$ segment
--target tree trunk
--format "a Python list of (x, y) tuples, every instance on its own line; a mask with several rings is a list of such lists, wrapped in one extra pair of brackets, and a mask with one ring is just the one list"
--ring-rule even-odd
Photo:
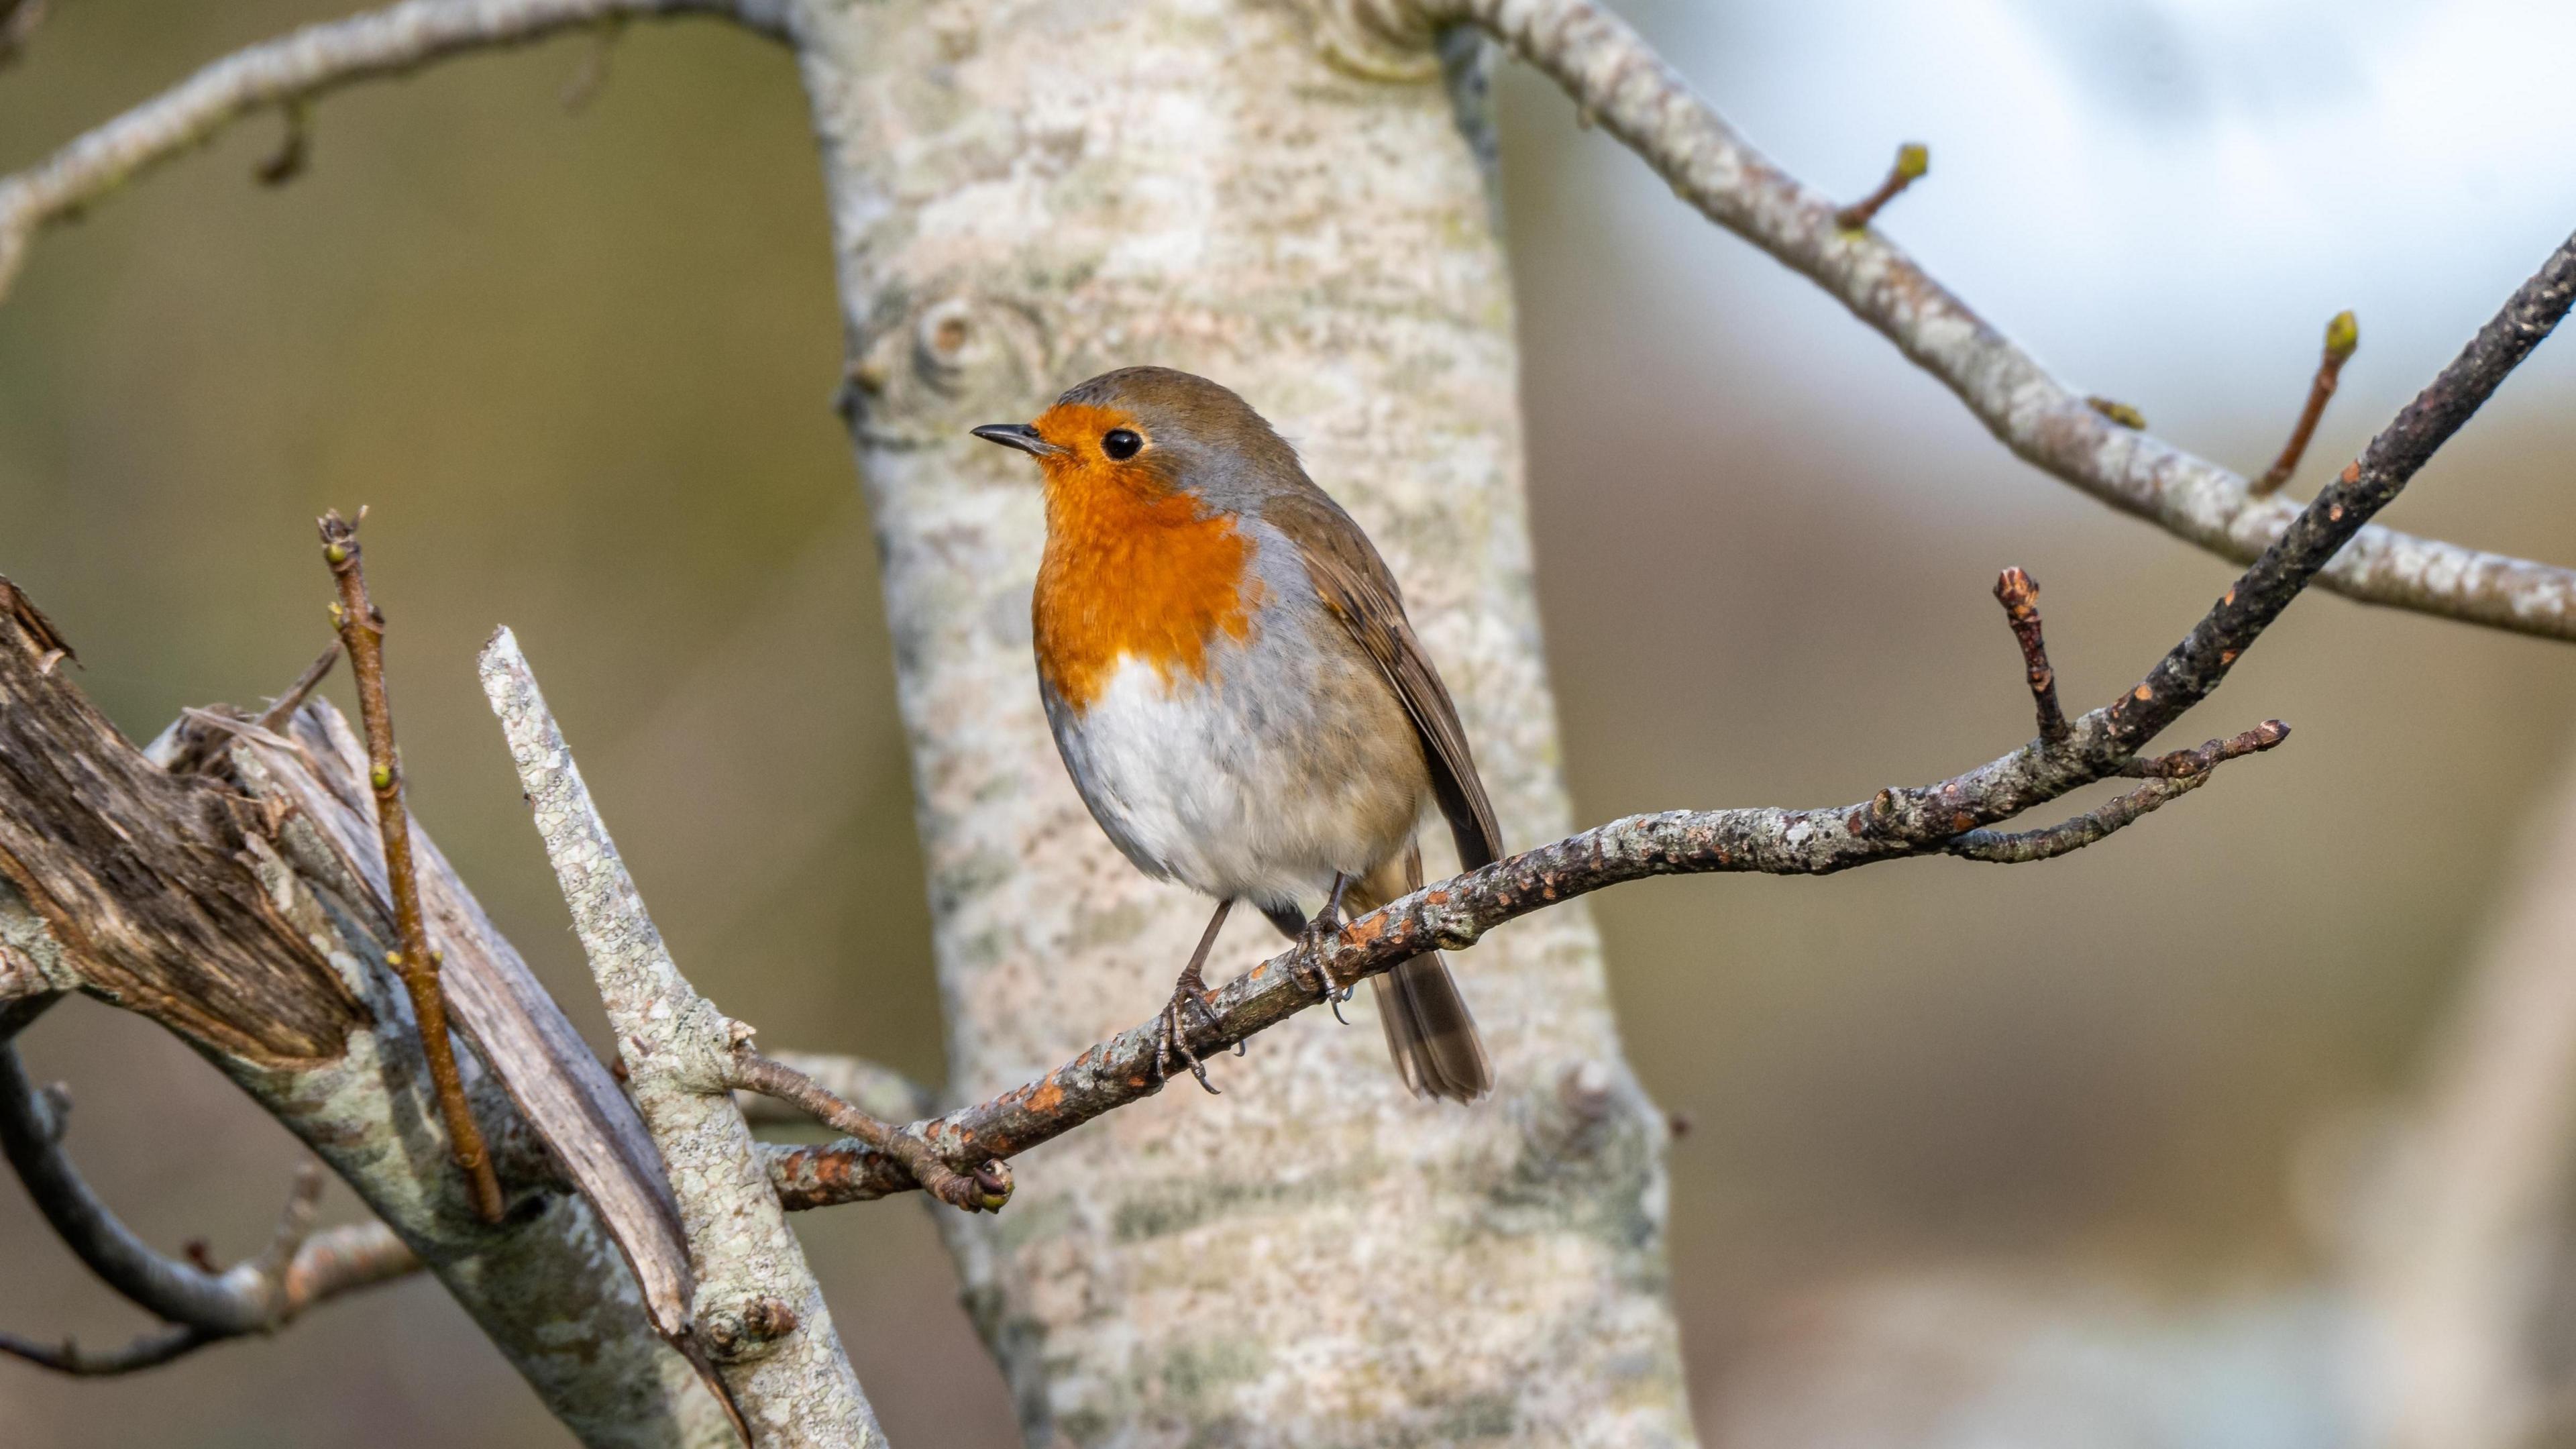
[[(1569, 820), (1533, 599), (1509, 279), (1471, 132), (1482, 134), (1480, 54), (1458, 45), (1449, 88), (1427, 53), (1408, 76), (1365, 77), (1327, 62), (1326, 21), (1286, 4), (814, 3), (794, 17), (823, 151), (851, 349), (850, 414), (880, 540), (950, 1025), (952, 1090), (977, 1098), (1035, 1075), (1161, 1006), (1210, 903), (1136, 873), (1088, 818), (1051, 746), (1034, 687), (1028, 606), (1043, 533), (1034, 469), (965, 435), (975, 423), (1028, 420), (1068, 384), (1116, 365), (1155, 361), (1212, 376), (1241, 392), (1298, 445), (1313, 475), (1368, 528), (1404, 585), (1415, 622), (1454, 690), (1511, 845), (1560, 836)], [(1191, 1087), (1104, 1120), (1025, 1161), (1017, 1199), (997, 1220), (944, 1214), (979, 1324), (1000, 1357), (1032, 1444), (1688, 1444), (1692, 1436), (1665, 1276), (1663, 1123), (1620, 1056), (1595, 930), (1579, 904), (1521, 921), (1455, 963), (1491, 1046), (1500, 1089), (1472, 1109), (1413, 1101), (1396, 1079), (1375, 1024), (1311, 1015), (1215, 1066), (1221, 1099)], [(1218, 977), (1277, 946), (1254, 915), (1220, 944)]]

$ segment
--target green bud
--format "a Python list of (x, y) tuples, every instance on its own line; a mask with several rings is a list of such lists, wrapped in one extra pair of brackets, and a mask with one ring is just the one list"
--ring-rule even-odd
[(2338, 362), (2349, 359), (2357, 349), (2358, 339), (2357, 319), (2354, 312), (2348, 309), (2338, 313), (2330, 322), (2325, 333), (2325, 350), (2328, 356)]
[(1928, 173), (1928, 147), (1920, 143), (1906, 143), (1900, 147), (1895, 167), (1896, 174), (1908, 182), (1920, 179)]

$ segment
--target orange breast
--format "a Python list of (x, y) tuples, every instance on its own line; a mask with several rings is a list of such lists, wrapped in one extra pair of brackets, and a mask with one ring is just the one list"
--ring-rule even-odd
[(1036, 423), (1041, 434), (1075, 450), (1070, 457), (1045, 459), (1048, 538), (1034, 598), (1035, 647), (1039, 669), (1052, 690), (1078, 713), (1095, 702), (1124, 658), (1153, 665), (1166, 681), (1206, 677), (1219, 639), (1242, 640), (1249, 636), (1259, 582), (1248, 574), (1251, 545), (1228, 516), (1205, 514), (1197, 500), (1147, 469), (1115, 463), (1098, 453), (1098, 435), (1124, 421), (1101, 408), (1058, 406)]

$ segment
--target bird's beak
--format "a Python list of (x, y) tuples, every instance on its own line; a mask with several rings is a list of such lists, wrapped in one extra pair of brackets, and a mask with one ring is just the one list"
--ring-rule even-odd
[(984, 440), (1020, 450), (1041, 458), (1063, 455), (1067, 450), (1046, 440), (1032, 426), (1025, 424), (993, 424), (975, 427), (971, 430), (973, 435)]

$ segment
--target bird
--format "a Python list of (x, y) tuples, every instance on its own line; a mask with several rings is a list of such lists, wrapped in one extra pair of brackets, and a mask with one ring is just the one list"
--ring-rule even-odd
[[(973, 436), (1032, 455), (1042, 471), (1046, 536), (1031, 607), (1038, 683), (1049, 728), (1078, 793), (1108, 838), (1143, 872), (1215, 898), (1214, 912), (1157, 1023), (1156, 1080), (1177, 1054), (1205, 1090), (1217, 1092), (1186, 1040), (1189, 1012), (1215, 1024), (1202, 969), (1231, 908), (1248, 901), (1299, 947), (1295, 979), (1339, 1006), (1351, 987), (1333, 980), (1325, 947), (1352, 913), (1363, 914), (1422, 886), (1418, 828), (1436, 805), (1466, 870), (1500, 858), (1502, 837), (1453, 700), (1407, 617), (1396, 579), (1359, 525), (1307, 475), (1295, 449), (1241, 396), (1217, 382), (1172, 368), (1133, 365), (1077, 383), (1031, 423), (976, 426)], [(1377, 1006), (1395, 1067), (1416, 1097), (1471, 1103), (1492, 1090), (1492, 1069), (1475, 1021), (1442, 954), (1430, 951), (1373, 978)], [(1300, 902), (1321, 898), (1311, 919)]]

